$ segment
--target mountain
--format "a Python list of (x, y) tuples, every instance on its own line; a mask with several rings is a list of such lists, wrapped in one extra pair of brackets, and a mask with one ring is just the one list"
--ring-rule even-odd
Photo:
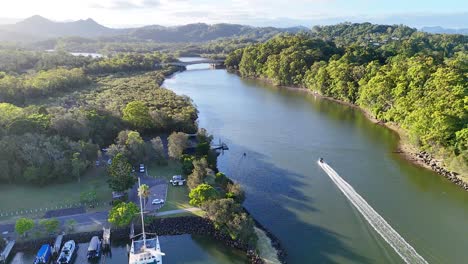
[(296, 33), (305, 29), (300, 27), (282, 29), (271, 27), (256, 27), (233, 24), (218, 24), (210, 25), (201, 23), (170, 27), (154, 26), (147, 26), (131, 30), (127, 34), (134, 38), (142, 40), (149, 40), (159, 42), (203, 42), (223, 38), (238, 37), (253, 38), (257, 39), (274, 35), (285, 32)]
[(457, 34), (468, 35), (468, 28), (453, 29), (449, 28), (445, 28), (438, 26), (434, 26), (436, 27), (424, 27), (420, 30), (428, 33), (439, 34)]
[(81, 20), (70, 22), (55, 22), (36, 15), (14, 24), (0, 26), (1, 35), (10, 34), (28, 35), (37, 40), (57, 37), (70, 36), (93, 37), (114, 34), (119, 30), (108, 28), (99, 24), (91, 19)]
[(301, 27), (284, 28), (264, 27), (256, 27), (233, 24), (218, 24), (210, 25), (202, 23), (184, 25), (180, 26), (167, 27), (156, 25), (147, 26), (136, 28), (116, 29), (103, 26), (91, 19), (81, 20), (69, 22), (55, 22), (36, 15), (14, 24), (4, 25), (0, 25), (0, 40), (7, 41), (38, 41), (53, 38), (74, 36), (78, 37), (91, 38), (106, 37), (107, 40), (124, 41), (143, 41), (166, 42), (203, 42), (221, 38), (240, 37), (259, 39), (270, 37), (279, 33), (286, 32), (296, 33), (308, 29)]

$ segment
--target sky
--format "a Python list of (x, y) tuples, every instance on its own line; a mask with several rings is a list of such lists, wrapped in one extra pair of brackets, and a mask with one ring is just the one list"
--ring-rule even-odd
[(446, 20), (455, 20), (452, 26), (457, 24), (462, 28), (467, 20), (457, 21), (458, 17), (465, 17), (468, 13), (468, 1), (455, 0), (293, 0), (1, 0), (0, 18), (25, 18), (34, 15), (39, 15), (57, 21), (74, 20), (91, 18), (104, 25), (117, 27), (121, 26), (154, 24), (165, 25), (174, 25), (201, 22), (210, 23), (236, 23), (263, 26), (269, 25), (276, 26), (289, 26), (302, 24), (308, 26), (315, 24), (328, 24), (342, 21), (365, 20), (378, 23), (393, 19), (397, 23), (406, 19), (425, 19), (429, 23), (435, 23), (431, 17), (436, 16), (442, 23)]

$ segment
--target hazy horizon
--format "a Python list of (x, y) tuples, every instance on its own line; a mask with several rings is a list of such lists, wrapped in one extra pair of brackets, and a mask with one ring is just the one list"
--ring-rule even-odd
[(269, 26), (280, 27), (325, 25), (343, 22), (367, 22), (383, 24), (405, 24), (412, 27), (437, 26), (452, 28), (459, 28), (468, 27), (468, 3), (456, 0), (438, 1), (413, 1), (395, 0), (391, 1), (359, 0), (350, 1), (340, 0), (300, 0), (280, 1), (252, 0), (201, 0), (197, 1), (185, 0), (74, 0), (67, 1), (53, 0), (34, 1), (17, 0), (13, 2), (4, 3), (0, 13), (0, 24), (6, 24), (18, 21), (35, 15), (39, 15), (54, 21), (71, 21), (90, 18), (103, 25), (110, 27), (136, 27), (146, 25), (157, 25), (170, 26), (194, 23), (205, 23), (209, 24), (224, 23), (231, 23), (255, 26)]

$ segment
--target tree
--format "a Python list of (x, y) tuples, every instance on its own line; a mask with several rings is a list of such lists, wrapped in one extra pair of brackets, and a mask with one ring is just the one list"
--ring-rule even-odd
[(194, 168), (193, 163), (195, 157), (189, 155), (184, 154), (181, 158), (182, 166), (182, 171), (183, 175), (187, 175), (191, 174)]
[(206, 159), (202, 158), (204, 159), (198, 160), (194, 160), (193, 163), (194, 168), (192, 172), (188, 177), (187, 186), (188, 184), (189, 189), (193, 189), (204, 182), (204, 180), (207, 174), (208, 165)]
[(210, 200), (216, 199), (218, 195), (217, 191), (210, 185), (206, 184), (200, 184), (195, 188), (190, 191), (189, 196), (190, 200), (190, 204), (197, 207), (201, 206), (206, 202)]
[(56, 218), (53, 218), (49, 219), (43, 219), (39, 221), (39, 226), (40, 226), (49, 234), (54, 233), (57, 231), (60, 224), (59, 220), (56, 219)]
[(111, 189), (118, 192), (123, 192), (131, 188), (136, 183), (136, 179), (131, 172), (132, 168), (124, 156), (120, 153), (113, 158), (111, 166), (110, 164), (108, 171), (110, 178), (108, 182)]
[(204, 203), (202, 208), (206, 213), (206, 217), (213, 221), (216, 228), (228, 233), (232, 239), (237, 239), (249, 245), (255, 245), (257, 238), (254, 231), (254, 224), (252, 218), (244, 212), (240, 204), (229, 198), (214, 200)]
[(123, 202), (116, 204), (110, 211), (109, 214), (108, 221), (112, 224), (119, 227), (123, 227), (128, 226), (137, 215), (139, 213), (139, 209), (137, 205), (135, 203), (131, 202), (127, 203)]
[(72, 172), (73, 177), (77, 178), (79, 183), (81, 180), (81, 175), (89, 165), (89, 162), (80, 158), (81, 154), (77, 152), (72, 155), (71, 163), (72, 169), (71, 174)]
[(181, 132), (173, 132), (168, 138), (168, 151), (169, 157), (170, 157), (174, 159), (178, 159), (182, 156), (183, 152), (187, 146), (188, 142), (188, 138), (186, 134)]
[(134, 163), (141, 162), (147, 157), (145, 142), (144, 141), (138, 132), (134, 131), (129, 131), (127, 137), (125, 144), (125, 145), (127, 149), (126, 154), (127, 152), (127, 158)]
[(148, 198), (150, 195), (150, 190), (148, 185), (144, 184), (143, 184), (139, 186), (138, 191), (138, 196), (142, 198), (144, 202), (143, 203), (143, 210), (145, 209)]
[(76, 220), (72, 219), (68, 219), (65, 223), (65, 225), (67, 229), (68, 232), (72, 232), (74, 229), (77, 223)]
[(159, 136), (157, 137), (152, 139), (151, 142), (151, 146), (154, 152), (154, 157), (156, 160), (158, 164), (163, 164), (166, 162), (164, 146), (163, 145), (161, 138)]
[(141, 101), (134, 101), (129, 103), (128, 103), (124, 109), (123, 110), (123, 120), (126, 121), (136, 128), (139, 129), (148, 129), (152, 127), (152, 119), (150, 115), (148, 106), (143, 102)]
[(229, 183), (228, 182), (226, 190), (227, 189), (226, 197), (234, 199), (236, 202), (241, 203), (245, 200), (245, 195), (240, 184), (234, 183)]
[(31, 230), (34, 226), (34, 222), (32, 219), (24, 218), (20, 218), (16, 221), (15, 226), (15, 231), (21, 236), (25, 236), (27, 232)]

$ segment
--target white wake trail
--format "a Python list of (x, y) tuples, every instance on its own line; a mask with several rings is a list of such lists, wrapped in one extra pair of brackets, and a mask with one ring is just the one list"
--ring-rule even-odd
[(323, 169), (335, 184), (353, 205), (363, 216), (367, 221), (396, 252), (406, 263), (416, 264), (419, 263), (428, 263), (425, 259), (415, 251), (415, 249), (409, 244), (386, 222), (384, 218), (379, 215), (354, 189), (351, 185), (350, 185), (335, 171), (326, 163), (318, 162), (319, 166)]

